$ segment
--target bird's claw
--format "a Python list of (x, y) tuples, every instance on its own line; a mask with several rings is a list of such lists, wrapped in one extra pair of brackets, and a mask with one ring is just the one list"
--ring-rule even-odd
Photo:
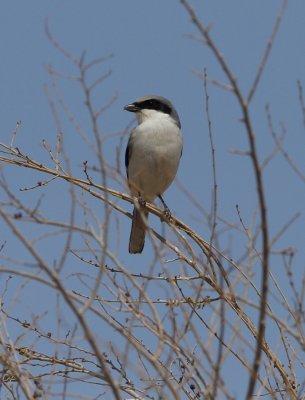
[(140, 196), (139, 195), (138, 199), (137, 199), (140, 206), (145, 206), (146, 205), (146, 201)]
[(167, 219), (171, 219), (172, 215), (170, 210), (167, 206), (165, 209), (164, 207), (164, 215)]

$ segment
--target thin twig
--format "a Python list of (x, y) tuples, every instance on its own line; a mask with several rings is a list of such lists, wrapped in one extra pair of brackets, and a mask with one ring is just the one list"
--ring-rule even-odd
[(249, 105), (255, 93), (257, 88), (263, 72), (265, 68), (276, 36), (280, 27), (281, 22), (284, 15), (288, 0), (283, 0), (274, 25), (273, 28), (271, 35), (268, 41), (267, 46), (263, 55), (262, 60), (257, 71), (256, 75), (251, 88), (247, 97), (247, 102)]

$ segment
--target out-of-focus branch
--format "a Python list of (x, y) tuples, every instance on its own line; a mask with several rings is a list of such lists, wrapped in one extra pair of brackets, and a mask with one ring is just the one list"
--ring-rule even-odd
[[(231, 85), (241, 110), (250, 148), (250, 156), (252, 161), (256, 182), (256, 187), (258, 195), (261, 221), (262, 239), (262, 264), (261, 287), (260, 308), (258, 328), (258, 333), (255, 337), (256, 341), (256, 348), (252, 371), (249, 378), (249, 384), (247, 392), (247, 400), (252, 397), (261, 361), (261, 357), (265, 341), (264, 337), (265, 333), (266, 313), (268, 289), (269, 267), (269, 237), (267, 215), (267, 207), (266, 203), (263, 183), (262, 170), (259, 161), (254, 131), (250, 115), (249, 106), (249, 102), (256, 91), (259, 80), (265, 66), (275, 37), (286, 5), (286, 0), (283, 3), (268, 46), (258, 71), (248, 98), (243, 96), (236, 79), (232, 71), (223, 57), (218, 47), (212, 39), (209, 28), (202, 23), (193, 8), (187, 0), (180, 0), (190, 16), (194, 24), (201, 34), (205, 43), (211, 50), (224, 72)], [(286, 375), (284, 380), (288, 392), (292, 399), (296, 398), (295, 391)]]
[(96, 355), (97, 359), (99, 360), (100, 366), (105, 376), (105, 380), (109, 383), (115, 399), (120, 400), (120, 397), (117, 384), (110, 373), (106, 364), (105, 357), (98, 346), (93, 334), (83, 314), (80, 313), (79, 310), (67, 292), (56, 272), (49, 268), (45, 262), (22, 233), (11, 220), (4, 210), (0, 206), (0, 214), (2, 218), (10, 228), (15, 235), (25, 247), (37, 262), (42, 270), (43, 270), (54, 283), (61, 294), (77, 318), (83, 329), (86, 337)]
[[(224, 279), (227, 283), (228, 293), (214, 280), (201, 270), (199, 260), (189, 260), (177, 246), (173, 246), (159, 235), (159, 238), (176, 252), (179, 257), (185, 261), (197, 272), (198, 276), (207, 283), (236, 314), (244, 323), (255, 338), (258, 338), (258, 333), (250, 319), (238, 305), (225, 271), (220, 260), (213, 246), (203, 240), (200, 236), (184, 223), (173, 216), (170, 224), (186, 233), (199, 247), (206, 256), (209, 261), (219, 268)], [(5, 151), (10, 156), (0, 156), (1, 161), (21, 167), (30, 168), (42, 173), (50, 174), (82, 188), (92, 195), (106, 202), (105, 197), (91, 188), (107, 191), (110, 195), (132, 203), (134, 200), (129, 196), (117, 191), (96, 184), (91, 180), (85, 180), (62, 174), (43, 165), (22, 154), (20, 151), (4, 146)], [(51, 271), (31, 245), (22, 234), (15, 226), (8, 215), (0, 208), (0, 214), (13, 231), (16, 236), (28, 249), (37, 260), (40, 266), (48, 275), (65, 298), (84, 328), (92, 347), (95, 351), (95, 343), (91, 332), (84, 319), (84, 315), (80, 313), (71, 300), (71, 296), (67, 294), (64, 288), (55, 273)], [(289, 378), (280, 361), (277, 357), (271, 350), (263, 338), (261, 345), (262, 350), (280, 373), (287, 386), (289, 382)], [(147, 210), (163, 219), (163, 211), (159, 209), (151, 204), (146, 204)], [(129, 214), (115, 204), (108, 198), (107, 200), (112, 207), (130, 218)], [(83, 305), (87, 308), (90, 307), (95, 298), (91, 293), (90, 303), (84, 301)], [(186, 304), (198, 304), (189, 300)], [(233, 264), (232, 261), (226, 259)]]
[(249, 105), (255, 93), (264, 70), (271, 52), (273, 44), (280, 27), (282, 19), (284, 15), (288, 0), (283, 0), (279, 11), (270, 37), (267, 44), (265, 51), (263, 55), (262, 60), (259, 66), (255, 77), (247, 98), (247, 102)]

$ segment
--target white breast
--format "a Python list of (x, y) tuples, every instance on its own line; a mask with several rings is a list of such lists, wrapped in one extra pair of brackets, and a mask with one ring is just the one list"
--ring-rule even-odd
[(157, 196), (162, 194), (169, 186), (175, 177), (179, 164), (182, 148), (182, 137), (180, 129), (174, 122), (170, 116), (166, 114), (162, 114), (162, 116), (155, 115), (155, 117), (150, 117), (144, 120), (133, 132), (131, 137), (132, 147), (131, 157), (129, 161), (128, 172), (132, 195), (137, 196), (141, 195), (146, 201), (151, 201)]

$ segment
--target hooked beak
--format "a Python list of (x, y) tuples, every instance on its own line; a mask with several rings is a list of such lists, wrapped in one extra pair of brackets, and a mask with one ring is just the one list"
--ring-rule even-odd
[(124, 108), (124, 110), (131, 112), (136, 112), (140, 110), (140, 108), (134, 103), (133, 103), (126, 105)]

